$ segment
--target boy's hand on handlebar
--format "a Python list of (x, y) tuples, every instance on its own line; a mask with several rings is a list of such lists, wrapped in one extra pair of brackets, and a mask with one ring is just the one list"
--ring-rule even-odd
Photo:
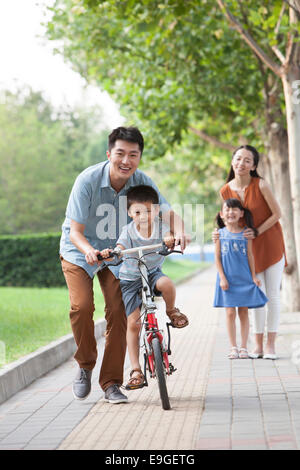
[(104, 259), (105, 257), (105, 260), (109, 261), (113, 260), (113, 257), (110, 257), (110, 253), (114, 250), (108, 248), (103, 250), (100, 253), (100, 254)]

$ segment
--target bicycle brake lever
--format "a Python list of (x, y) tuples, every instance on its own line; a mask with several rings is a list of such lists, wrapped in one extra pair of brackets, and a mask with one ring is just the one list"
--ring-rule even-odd
[(173, 253), (178, 253), (183, 254), (183, 252), (178, 250), (172, 250), (174, 249), (169, 250), (169, 249), (165, 243), (163, 243), (163, 248), (158, 253), (163, 256), (167, 256)]

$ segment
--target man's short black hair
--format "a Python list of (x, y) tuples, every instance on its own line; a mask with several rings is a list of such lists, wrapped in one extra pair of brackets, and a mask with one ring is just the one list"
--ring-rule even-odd
[(128, 142), (137, 143), (142, 154), (144, 147), (144, 141), (143, 137), (141, 133), (137, 127), (122, 127), (122, 126), (117, 128), (112, 131), (108, 138), (108, 148), (110, 152), (113, 147), (114, 147), (116, 141), (119, 140), (123, 140)]
[(129, 209), (132, 204), (137, 202), (138, 203), (152, 202), (154, 204), (159, 204), (159, 197), (156, 191), (152, 186), (144, 185), (139, 185), (137, 186), (131, 187), (127, 192), (127, 208)]

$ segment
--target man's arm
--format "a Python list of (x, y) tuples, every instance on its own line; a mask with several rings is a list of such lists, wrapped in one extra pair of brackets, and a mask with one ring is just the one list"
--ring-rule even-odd
[(175, 245), (180, 245), (183, 251), (186, 247), (189, 242), (190, 243), (191, 239), (190, 235), (186, 233), (185, 232), (184, 223), (180, 216), (179, 216), (172, 210), (170, 210), (163, 213), (162, 214), (162, 221), (171, 227), (170, 228), (170, 229), (174, 236), (175, 241)]
[(97, 255), (101, 252), (93, 248), (84, 235), (85, 225), (77, 222), (71, 219), (70, 240), (76, 247), (80, 251), (85, 255), (86, 262), (90, 265), (94, 265), (95, 263), (99, 264), (103, 261), (98, 261)]

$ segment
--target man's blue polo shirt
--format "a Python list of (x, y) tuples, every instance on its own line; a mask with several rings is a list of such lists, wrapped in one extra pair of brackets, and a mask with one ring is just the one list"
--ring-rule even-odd
[[(162, 212), (170, 211), (171, 207), (150, 178), (140, 170), (136, 170), (119, 193), (118, 193), (111, 187), (109, 174), (110, 164), (108, 160), (92, 166), (84, 170), (76, 179), (70, 195), (66, 211), (66, 217), (62, 227), (62, 234), (60, 244), (60, 254), (66, 260), (85, 269), (91, 278), (98, 265), (90, 266), (85, 260), (85, 256), (70, 242), (70, 223), (71, 219), (85, 226), (84, 236), (95, 249), (102, 250), (106, 248), (114, 248), (124, 225), (128, 224), (131, 220), (127, 214), (127, 203), (126, 192), (130, 187), (143, 184), (151, 186), (158, 192), (160, 207)], [(118, 277), (119, 267), (113, 267), (109, 266), (114, 275)]]

